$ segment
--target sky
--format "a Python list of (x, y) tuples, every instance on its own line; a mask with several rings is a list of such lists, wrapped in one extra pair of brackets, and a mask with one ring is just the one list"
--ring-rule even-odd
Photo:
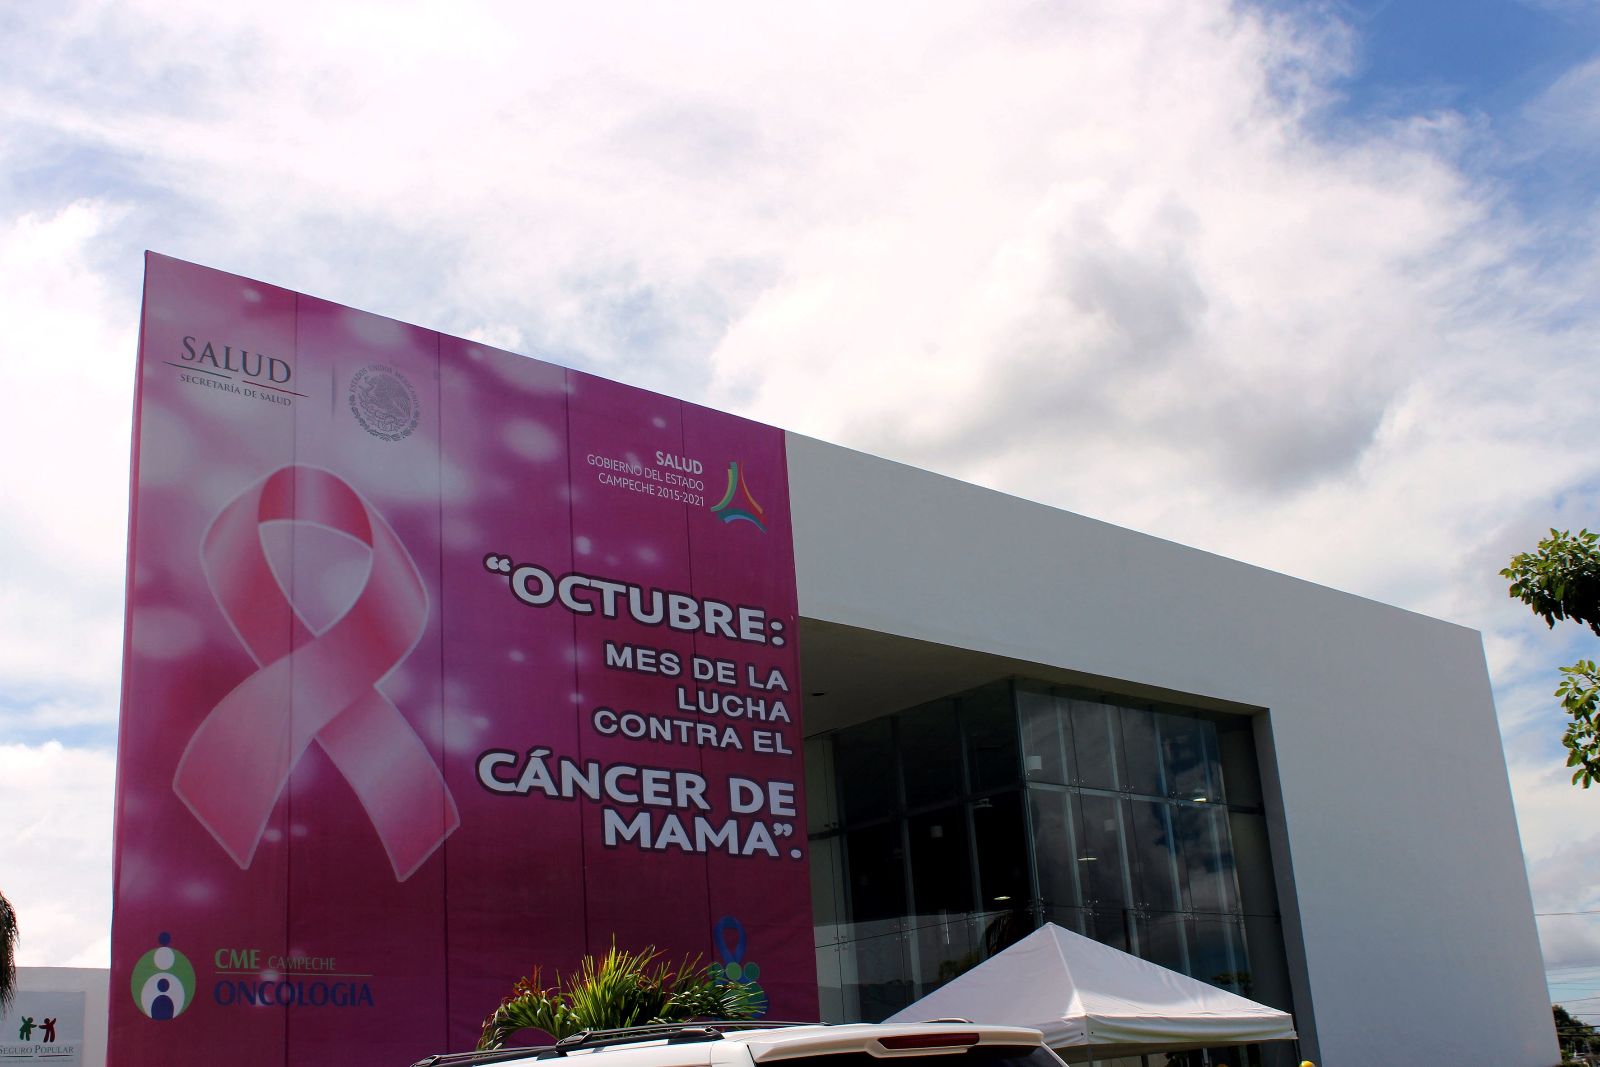
[(0, 6), (0, 572), (0, 886), (20, 912), (22, 965), (106, 966), (131, 409), (143, 250), (155, 250), (726, 410), (1478, 629), (1483, 633), (1547, 965), (1566, 997), (1600, 996), (1600, 794), (1568, 785), (1555, 668), (1597, 650), (1586, 629), (1550, 630), (1507, 596), (1498, 570), (1550, 528), (1599, 527), (1597, 163), (1600, 159), (1600, 6), (1575, 0), (1298, 3), (1209, 0), (762, 5), (356, 2), (235, 5), (189, 0), (13, 0)]

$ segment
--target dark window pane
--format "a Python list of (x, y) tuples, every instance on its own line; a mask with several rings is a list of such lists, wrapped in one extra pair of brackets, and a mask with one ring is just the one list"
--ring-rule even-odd
[(1046, 903), (1042, 911), (1043, 920), (1074, 932), (1088, 936), (1090, 916), (1086, 909), (1078, 907), (1053, 907)]
[(1018, 705), (1021, 723), (1025, 771), (1029, 780), (1066, 784), (1071, 781), (1067, 766), (1067, 753), (1069, 749), (1066, 732), (1069, 721), (1057, 705), (1066, 705), (1048, 691), (1019, 686)]
[(1226, 716), (1217, 724), (1219, 752), (1227, 790), (1227, 797), (1218, 797), (1231, 803), (1244, 806), (1259, 806), (1264, 803), (1258, 767), (1253, 720), (1243, 716)]
[(1020, 793), (1012, 792), (975, 800), (971, 807), (977, 859), (981, 911), (1024, 906), (1030, 896), (1025, 830)]
[[(980, 947), (986, 958), (995, 955), (1033, 933), (1036, 927), (1031, 909), (1023, 901), (1012, 901), (1009, 910), (975, 913), (981, 930)], [(1007, 906), (1003, 904), (993, 906), (998, 908)]]
[(971, 790), (976, 793), (1013, 784), (1018, 780), (1019, 761), (1017, 724), (1010, 683), (1002, 683), (986, 687), (960, 699), (959, 710), (966, 745)]
[(1076, 783), (1089, 788), (1120, 789), (1121, 777), (1118, 771), (1120, 761), (1116, 744), (1116, 709), (1108, 705), (1085, 701), (1072, 701), (1070, 707), (1071, 732)]
[(813, 835), (837, 829), (839, 824), (837, 808), (838, 799), (833, 761), (833, 738), (830, 734), (807, 739), (804, 745), (808, 830)]
[(915, 987), (911, 980), (910, 941), (898, 928), (899, 923), (854, 924), (847, 932), (853, 950), (855, 974), (853, 982), (845, 984), (845, 993), (858, 999), (860, 1017), (866, 1021), (878, 1021), (908, 1005), (916, 998)]
[(1186, 943), (1184, 919), (1175, 913), (1150, 916), (1142, 916), (1135, 919), (1139, 948), (1138, 954), (1141, 958), (1182, 973), (1189, 973), (1189, 956)]
[(1168, 817), (1168, 805), (1164, 802), (1136, 799), (1128, 802), (1132, 825), (1133, 874), (1136, 888), (1135, 903), (1142, 908), (1160, 911), (1181, 911), (1177, 874), (1177, 848)]
[[(1237, 912), (1241, 910), (1238, 888), (1236, 858), (1232, 847), (1230, 825), (1227, 810), (1215, 808), (1206, 812), (1217, 844), (1217, 853), (1214, 869), (1214, 883), (1216, 910), (1224, 912)], [(1208, 886), (1207, 893), (1212, 891)]]
[(1252, 985), (1247, 962), (1242, 923), (1238, 920), (1201, 919), (1190, 920), (1190, 937), (1193, 948), (1190, 973), (1193, 977), (1247, 996)]
[(1204, 755), (1207, 767), (1208, 781), (1208, 800), (1213, 803), (1223, 804), (1227, 798), (1221, 758), (1220, 740), (1215, 724), (1210, 721), (1202, 720), (1203, 725)]
[(841, 818), (845, 825), (852, 825), (893, 814), (899, 810), (895, 752), (891, 720), (883, 717), (838, 732), (835, 738), (835, 763), (839, 786)]
[(1236, 880), (1226, 810), (1215, 806), (1193, 807), (1178, 805), (1173, 808), (1174, 826), (1180, 842), (1184, 875), (1188, 891), (1188, 908), (1198, 912), (1232, 912), (1237, 910)]
[(1133, 793), (1151, 796), (1166, 796), (1167, 792), (1163, 780), (1159, 744), (1154, 713), (1144, 709), (1121, 708), (1119, 717), (1125, 771), (1124, 788)]
[(1278, 908), (1273, 867), (1266, 820), (1262, 814), (1229, 811), (1227, 817), (1229, 840), (1233, 857), (1234, 888), (1238, 890), (1240, 911), (1264, 915), (1276, 914)]
[(916, 912), (922, 916), (973, 910), (973, 898), (970, 856), (968, 845), (965, 812), (961, 806), (953, 806), (909, 818), (908, 823), (913, 893)]
[(1077, 888), (1078, 854), (1074, 840), (1071, 796), (1067, 791), (1033, 787), (1029, 792), (1032, 811), (1035, 857), (1038, 872), (1040, 896), (1046, 908), (1078, 905), (1081, 899)]
[(1096, 909), (1086, 912), (1087, 925), (1086, 934), (1095, 940), (1123, 951), (1132, 952), (1132, 912), (1125, 909)]
[(949, 801), (963, 792), (961, 768), (961, 743), (953, 701), (945, 700), (922, 706), (898, 716), (899, 741), (904, 779), (905, 801), (908, 807), (915, 808)]
[(851, 894), (851, 917), (857, 923), (900, 918), (907, 914), (904, 863), (900, 823), (894, 823), (845, 834)]
[(1080, 795), (1081, 832), (1078, 839), (1080, 882), (1085, 903), (1091, 905), (1125, 907), (1131, 905), (1124, 882), (1123, 822), (1121, 805), (1116, 798), (1096, 795)]
[(1211, 772), (1216, 748), (1213, 728), (1210, 723), (1198, 719), (1168, 714), (1157, 715), (1168, 792), (1178, 798), (1196, 801), (1211, 800)]
[(981, 962), (983, 957), (971, 915), (965, 914), (944, 919), (930, 919), (925, 913), (918, 918), (915, 934), (918, 950), (918, 996), (924, 996)]

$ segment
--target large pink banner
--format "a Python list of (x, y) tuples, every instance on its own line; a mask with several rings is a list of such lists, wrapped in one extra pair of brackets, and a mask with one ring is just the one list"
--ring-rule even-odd
[(149, 255), (140, 351), (117, 816), (110, 1051), (112, 1064), (406, 1064), (433, 1052), (470, 1049), (484, 1018), (532, 967), (568, 971), (584, 953), (653, 944), (675, 959), (694, 954), (765, 990), (770, 1018), (815, 1018), (817, 1005), (803, 811), (794, 571), (783, 434), (774, 428), (166, 257)]

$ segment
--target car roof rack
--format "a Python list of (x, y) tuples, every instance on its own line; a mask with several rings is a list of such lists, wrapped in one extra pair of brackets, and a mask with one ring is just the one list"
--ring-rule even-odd
[(743, 1020), (679, 1023), (663, 1023), (611, 1029), (581, 1031), (559, 1040), (553, 1045), (517, 1047), (449, 1054), (437, 1054), (419, 1061), (412, 1067), (474, 1067), (523, 1059), (543, 1060), (564, 1057), (573, 1051), (655, 1041), (676, 1044), (721, 1040), (725, 1031), (732, 1031), (815, 1025), (801, 1022)]
[(538, 1058), (540, 1054), (550, 1052), (553, 1046), (520, 1046), (488, 1050), (477, 1050), (468, 1052), (434, 1054), (416, 1062), (412, 1067), (450, 1067), (499, 1063), (520, 1059)]

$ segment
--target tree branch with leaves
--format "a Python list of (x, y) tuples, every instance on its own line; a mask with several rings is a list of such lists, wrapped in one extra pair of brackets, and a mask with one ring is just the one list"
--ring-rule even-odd
[[(1533, 553), (1517, 553), (1499, 575), (1510, 580), (1509, 596), (1522, 601), (1552, 629), (1558, 621), (1571, 620), (1588, 626), (1593, 633), (1600, 636), (1600, 535), (1584, 529), (1575, 534), (1551, 529)], [(1567, 766), (1574, 768), (1572, 782), (1586, 789), (1600, 778), (1600, 725), (1595, 716), (1600, 707), (1600, 674), (1593, 659), (1582, 659), (1560, 670), (1563, 677), (1554, 694), (1570, 718), (1562, 740), (1568, 752)]]
[(15, 996), (17, 979), (15, 961), (16, 947), (19, 936), (18, 925), (15, 911), (4, 895), (0, 893), (0, 1014), (4, 1014), (11, 1004)]

